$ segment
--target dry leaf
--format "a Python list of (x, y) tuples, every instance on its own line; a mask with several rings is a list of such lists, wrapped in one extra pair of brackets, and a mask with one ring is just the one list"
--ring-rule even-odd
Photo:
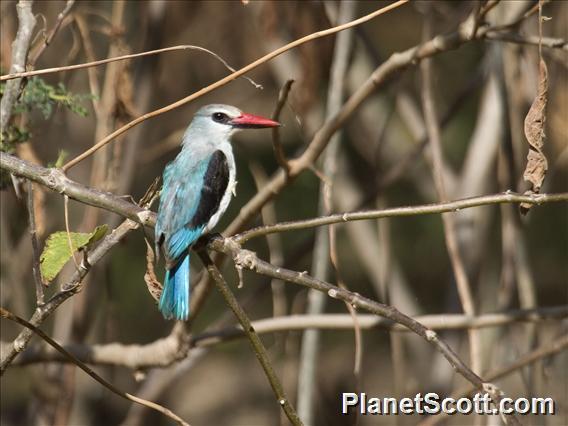
[[(524, 180), (532, 184), (532, 188), (524, 193), (529, 194), (539, 193), (541, 187), (548, 168), (548, 162), (543, 152), (543, 148), (545, 137), (544, 127), (545, 123), (545, 114), (548, 97), (548, 71), (545, 63), (541, 57), (539, 67), (539, 75), (538, 92), (525, 119), (524, 126), (525, 135), (529, 144), (529, 149), (527, 157), (527, 164), (523, 176)], [(526, 214), (531, 207), (531, 204), (522, 203), (520, 207), (522, 214)]]
[(144, 277), (148, 290), (151, 296), (158, 302), (160, 298), (162, 291), (163, 287), (159, 280), (157, 279), (154, 268), (154, 258), (155, 260), (154, 251), (146, 239), (147, 251), (146, 257), (147, 265), (146, 271)]

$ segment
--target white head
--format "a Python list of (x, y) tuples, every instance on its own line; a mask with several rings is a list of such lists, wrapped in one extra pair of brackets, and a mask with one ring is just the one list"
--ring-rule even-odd
[(233, 106), (221, 104), (211, 104), (201, 108), (197, 111), (184, 136), (183, 143), (205, 139), (211, 143), (217, 144), (229, 141), (231, 136), (236, 132), (242, 129), (267, 128), (281, 126), (278, 122), (258, 116), (245, 113)]

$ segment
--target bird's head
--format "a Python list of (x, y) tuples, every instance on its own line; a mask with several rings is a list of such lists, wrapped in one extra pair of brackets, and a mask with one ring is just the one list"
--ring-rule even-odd
[(191, 139), (192, 136), (201, 135), (212, 141), (219, 140), (219, 141), (226, 140), (237, 131), (244, 129), (267, 128), (280, 126), (280, 123), (263, 117), (245, 113), (233, 106), (220, 104), (212, 104), (200, 108), (195, 115), (188, 129), (187, 138)]

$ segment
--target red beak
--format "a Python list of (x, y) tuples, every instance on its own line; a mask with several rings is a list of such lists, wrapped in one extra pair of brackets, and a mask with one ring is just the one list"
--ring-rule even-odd
[(250, 114), (246, 113), (242, 113), (240, 116), (233, 119), (230, 122), (233, 127), (245, 129), (263, 128), (278, 127), (282, 124), (277, 122), (263, 117)]

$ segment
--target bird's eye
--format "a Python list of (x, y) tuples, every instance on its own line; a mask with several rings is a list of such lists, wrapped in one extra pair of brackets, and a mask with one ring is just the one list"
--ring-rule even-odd
[(221, 123), (226, 123), (229, 119), (229, 117), (227, 115), (227, 114), (220, 112), (215, 112), (217, 113), (213, 113), (212, 117), (214, 121)]

